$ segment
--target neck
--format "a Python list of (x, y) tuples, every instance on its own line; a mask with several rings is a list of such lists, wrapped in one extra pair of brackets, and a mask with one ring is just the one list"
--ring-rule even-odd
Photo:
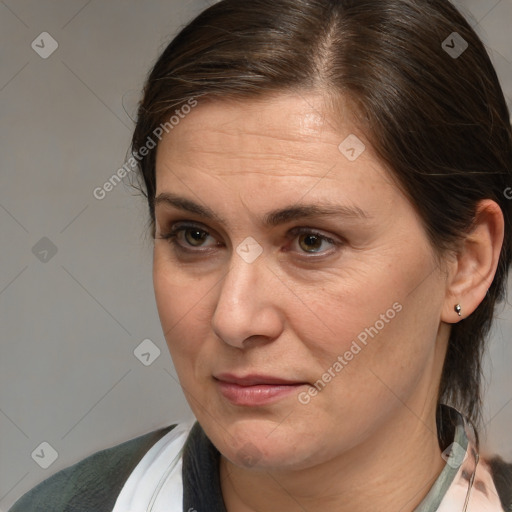
[(328, 510), (343, 512), (358, 510), (378, 510), (382, 512), (413, 512), (426, 495), (445, 465), (438, 443), (435, 416), (435, 409), (419, 421), (418, 417), (406, 407), (400, 407), (400, 414), (395, 415), (383, 428), (355, 449), (310, 468), (293, 471), (245, 469), (235, 466), (222, 456), (220, 470), (222, 492), (228, 512), (249, 512), (278, 510), (282, 512), (318, 512)]

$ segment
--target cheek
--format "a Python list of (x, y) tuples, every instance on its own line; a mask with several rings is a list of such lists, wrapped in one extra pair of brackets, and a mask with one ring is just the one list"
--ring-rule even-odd
[(172, 357), (176, 365), (185, 358), (191, 358), (199, 349), (202, 340), (207, 338), (210, 327), (211, 312), (208, 304), (216, 279), (210, 276), (190, 277), (176, 265), (169, 262), (165, 255), (165, 250), (155, 249), (153, 268), (153, 280), (156, 303), (163, 331)]
[(384, 269), (381, 261), (359, 263), (359, 268), (349, 272), (345, 267), (342, 274), (334, 272), (325, 280), (327, 284), (320, 289), (297, 288), (296, 293), (302, 300), (304, 306), (295, 308), (292, 323), (297, 336), (303, 339), (313, 353), (322, 351), (331, 358), (335, 355), (342, 355), (347, 351), (360, 352), (355, 343), (364, 348), (386, 331), (390, 331), (390, 326), (399, 322), (402, 314), (404, 290), (408, 285), (397, 280), (392, 269)]
[[(366, 261), (354, 275), (334, 276), (330, 281), (331, 285), (315, 295), (311, 302), (314, 306), (314, 311), (308, 315), (297, 315), (296, 332), (316, 361), (316, 377), (320, 388), (325, 384), (330, 390), (325, 396), (336, 395), (337, 403), (351, 403), (350, 397), (367, 396), (366, 403), (373, 407), (385, 396), (396, 400), (389, 388), (398, 395), (405, 396), (416, 384), (425, 366), (435, 364), (435, 345), (443, 297), (441, 283), (436, 274), (428, 275), (434, 265), (428, 254), (418, 252), (404, 260), (395, 256), (392, 260)], [(310, 319), (318, 328), (317, 332), (311, 328)]]

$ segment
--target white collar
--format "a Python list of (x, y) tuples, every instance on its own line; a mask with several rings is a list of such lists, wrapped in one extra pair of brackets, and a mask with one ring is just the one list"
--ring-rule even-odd
[(179, 424), (158, 441), (145, 455), (128, 478), (116, 501), (113, 512), (182, 512), (183, 506), (183, 493), (182, 462), (183, 448), (196, 419), (188, 422)]
[[(113, 512), (183, 512), (183, 449), (196, 420), (184, 423), (180, 423), (157, 442), (145, 455), (130, 475), (116, 501)], [(498, 497), (489, 468), (484, 464), (478, 464), (479, 458), (473, 431), (465, 421), (461, 419), (462, 423), (456, 429), (455, 440), (450, 446), (457, 445), (460, 449), (460, 453), (454, 452), (455, 459), (450, 455), (449, 461), (432, 488), (415, 512), (435, 510), (439, 512), (447, 512), (472, 510), (480, 512), (489, 511), (501, 511)], [(474, 481), (486, 486), (487, 490), (484, 494), (477, 489), (472, 489)]]

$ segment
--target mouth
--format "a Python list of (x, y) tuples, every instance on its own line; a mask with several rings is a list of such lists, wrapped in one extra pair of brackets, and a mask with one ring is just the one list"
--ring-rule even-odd
[(307, 382), (290, 379), (286, 379), (265, 375), (258, 375), (254, 374), (243, 376), (238, 376), (231, 374), (219, 374), (213, 377), (217, 387), (222, 396), (234, 405), (243, 406), (258, 406), (267, 405), (278, 401), (292, 394), (297, 393), (300, 387), (308, 385)]

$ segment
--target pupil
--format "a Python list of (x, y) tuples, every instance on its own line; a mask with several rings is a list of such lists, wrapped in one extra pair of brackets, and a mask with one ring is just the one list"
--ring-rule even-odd
[[(203, 232), (199, 230), (188, 231), (189, 234), (195, 242), (200, 242), (206, 237), (206, 233)], [(192, 245), (194, 245), (193, 242)]]
[(304, 240), (306, 247), (306, 248), (313, 249), (318, 249), (319, 247), (318, 242), (322, 243), (321, 242), (320, 239), (315, 235), (309, 235), (305, 236)]

